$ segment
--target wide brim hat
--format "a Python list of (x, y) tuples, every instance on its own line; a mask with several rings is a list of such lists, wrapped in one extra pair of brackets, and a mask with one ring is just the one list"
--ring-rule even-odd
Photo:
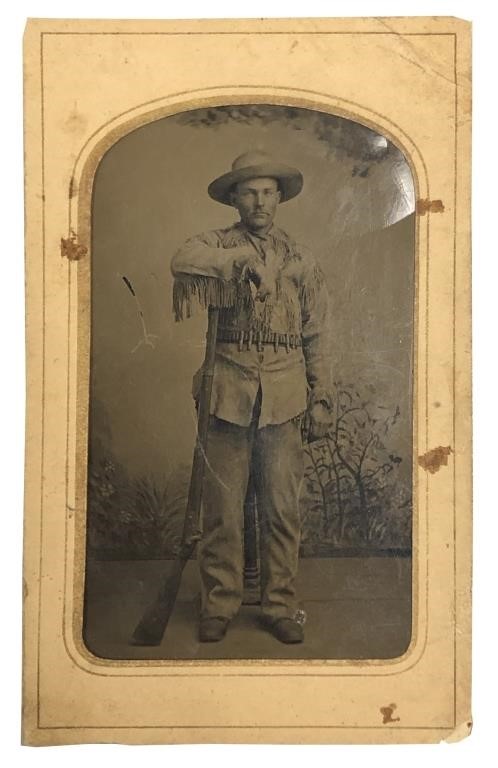
[(298, 169), (274, 161), (267, 153), (260, 151), (251, 151), (241, 155), (234, 160), (231, 171), (214, 180), (208, 187), (208, 193), (213, 200), (231, 206), (230, 194), (235, 184), (251, 179), (264, 177), (275, 178), (278, 182), (281, 195), (280, 203), (285, 202), (295, 197), (301, 192), (303, 185), (303, 176)]

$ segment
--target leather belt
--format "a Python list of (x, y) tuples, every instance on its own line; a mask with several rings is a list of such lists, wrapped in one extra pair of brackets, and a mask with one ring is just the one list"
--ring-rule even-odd
[(253, 343), (259, 351), (262, 351), (264, 345), (272, 345), (277, 352), (279, 346), (283, 346), (288, 351), (302, 346), (302, 339), (300, 335), (289, 333), (281, 333), (269, 331), (241, 331), (234, 329), (230, 329), (218, 328), (217, 337), (217, 341), (227, 343), (236, 343), (241, 352), (244, 348), (250, 350)]

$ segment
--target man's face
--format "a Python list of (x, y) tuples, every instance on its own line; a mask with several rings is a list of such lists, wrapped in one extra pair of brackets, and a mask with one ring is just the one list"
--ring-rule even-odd
[(238, 210), (241, 220), (251, 231), (262, 233), (270, 230), (281, 195), (278, 189), (277, 181), (273, 178), (254, 178), (237, 184), (231, 196), (232, 205)]

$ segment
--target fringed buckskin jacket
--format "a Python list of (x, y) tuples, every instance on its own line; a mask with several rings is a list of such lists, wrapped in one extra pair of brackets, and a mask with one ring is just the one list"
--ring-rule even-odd
[[(206, 232), (189, 239), (176, 253), (171, 264), (174, 277), (173, 301), (176, 320), (191, 316), (195, 302), (203, 307), (216, 306), (220, 308), (218, 336), (210, 413), (220, 419), (245, 427), (250, 424), (259, 387), (263, 393), (258, 428), (283, 423), (299, 416), (314, 402), (321, 401), (331, 408), (331, 373), (329, 339), (330, 328), (328, 295), (323, 275), (308, 250), (296, 243), (285, 231), (273, 226), (264, 237), (248, 231), (240, 221), (231, 227)], [(233, 252), (225, 251), (241, 245), (253, 247), (262, 264), (272, 261), (273, 289), (264, 301), (254, 300), (255, 289), (249, 279), (237, 277), (234, 266)], [(193, 393), (196, 398), (201, 377), (199, 370), (194, 378)]]

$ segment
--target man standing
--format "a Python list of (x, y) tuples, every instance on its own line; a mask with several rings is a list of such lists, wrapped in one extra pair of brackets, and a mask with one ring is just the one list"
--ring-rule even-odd
[[(173, 257), (174, 303), (177, 320), (190, 313), (192, 299), (220, 308), (207, 449), (207, 464), (203, 487), (202, 538), (199, 549), (201, 584), (200, 641), (220, 641), (241, 605), (243, 589), (243, 509), (251, 465), (260, 519), (261, 608), (270, 630), (284, 644), (303, 641), (303, 628), (296, 620), (296, 581), (300, 536), (299, 495), (303, 477), (302, 424), (310, 439), (323, 436), (329, 426), (331, 408), (328, 297), (322, 273), (307, 250), (273, 224), (277, 206), (298, 195), (304, 182), (300, 171), (278, 163), (261, 151), (245, 152), (233, 162), (232, 170), (211, 183), (207, 192), (216, 201), (236, 208), (241, 220), (228, 228), (209, 231), (189, 239)], [(194, 379), (194, 398), (199, 379), (198, 375)]]

